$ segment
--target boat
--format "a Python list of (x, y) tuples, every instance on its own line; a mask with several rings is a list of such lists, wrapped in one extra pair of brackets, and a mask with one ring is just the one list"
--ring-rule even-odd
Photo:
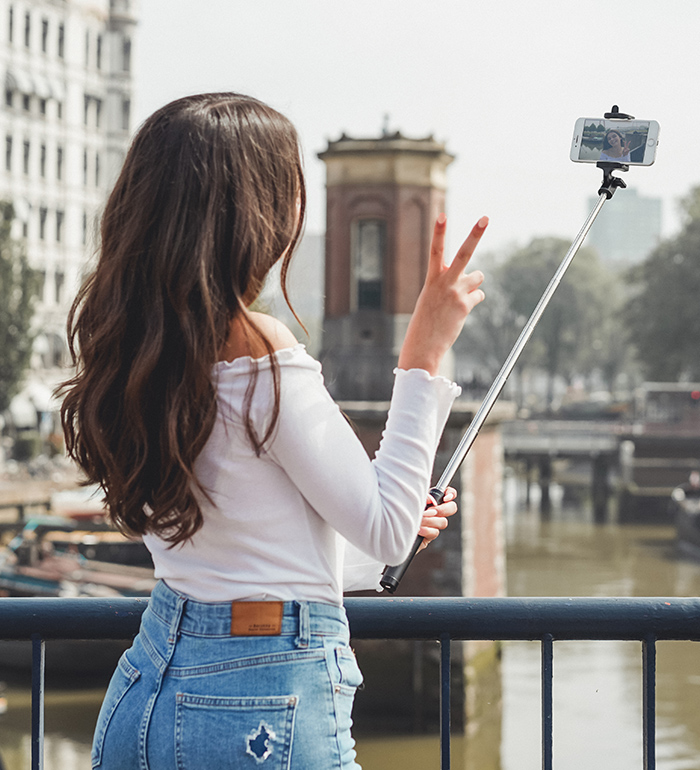
[(669, 499), (675, 490), (684, 487), (690, 473), (700, 466), (700, 382), (646, 382), (635, 394), (634, 421), (619, 434), (620, 444), (620, 482), (618, 504), (618, 521), (622, 523), (646, 521), (650, 523), (672, 524), (676, 509), (675, 500), (669, 506)]
[(700, 473), (694, 471), (690, 476), (690, 481), (675, 488), (672, 493), (670, 506), (676, 527), (677, 543), (678, 550), (694, 558), (700, 559)]
[[(0, 553), (0, 597), (148, 597), (156, 583), (150, 554), (140, 538), (129, 538), (113, 529), (104, 517), (91, 514), (87, 517), (44, 516), (27, 520), (25, 526)], [(67, 674), (74, 678), (102, 675), (113, 670), (119, 657), (129, 643), (124, 641), (56, 641), (47, 641), (46, 649), (47, 669), (51, 674)], [(31, 670), (31, 644), (26, 642), (2, 641), (0, 645), (0, 669)]]
[(28, 519), (22, 531), (0, 552), (0, 596), (72, 596), (130, 596), (148, 596), (155, 584), (150, 554), (140, 538), (129, 538), (108, 525), (105, 520), (87, 522), (53, 516)]

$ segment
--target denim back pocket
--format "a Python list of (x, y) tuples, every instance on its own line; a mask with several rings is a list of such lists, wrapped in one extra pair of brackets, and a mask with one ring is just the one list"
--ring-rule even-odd
[(117, 708), (130, 688), (140, 678), (140, 672), (128, 662), (127, 657), (123, 654), (111, 680), (101, 708), (94, 736), (91, 757), (92, 769), (97, 768), (101, 765), (105, 736), (110, 723)]
[(243, 770), (247, 768), (260, 768), (266, 770), (286, 770), (289, 764), (295, 715), (298, 701), (296, 696), (244, 697), (221, 697), (178, 693), (176, 709), (176, 750), (177, 770), (202, 770), (209, 767), (218, 770)]

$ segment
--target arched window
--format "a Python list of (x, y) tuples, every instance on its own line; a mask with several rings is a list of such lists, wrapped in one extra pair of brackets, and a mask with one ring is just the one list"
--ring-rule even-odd
[(383, 219), (358, 219), (353, 223), (351, 243), (355, 294), (354, 304), (357, 309), (382, 309), (382, 299), (383, 269), (386, 246), (386, 223)]

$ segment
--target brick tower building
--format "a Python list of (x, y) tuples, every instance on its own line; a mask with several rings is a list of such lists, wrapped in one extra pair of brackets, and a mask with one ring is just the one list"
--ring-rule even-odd
[(325, 310), (322, 357), (327, 384), (335, 398), (345, 400), (383, 400), (389, 398), (401, 343), (426, 273), (432, 225), (437, 215), (444, 210), (447, 166), (454, 160), (442, 144), (432, 138), (410, 139), (396, 133), (375, 139), (354, 139), (343, 135), (319, 155), (327, 166), (327, 204)]

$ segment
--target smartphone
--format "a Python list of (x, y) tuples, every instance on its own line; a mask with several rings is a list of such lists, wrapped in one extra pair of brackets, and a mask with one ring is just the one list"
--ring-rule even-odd
[(571, 160), (578, 162), (596, 163), (600, 161), (608, 161), (634, 165), (650, 165), (654, 163), (659, 133), (659, 125), (657, 121), (635, 120), (617, 120), (598, 118), (580, 118), (576, 121), (571, 148)]

